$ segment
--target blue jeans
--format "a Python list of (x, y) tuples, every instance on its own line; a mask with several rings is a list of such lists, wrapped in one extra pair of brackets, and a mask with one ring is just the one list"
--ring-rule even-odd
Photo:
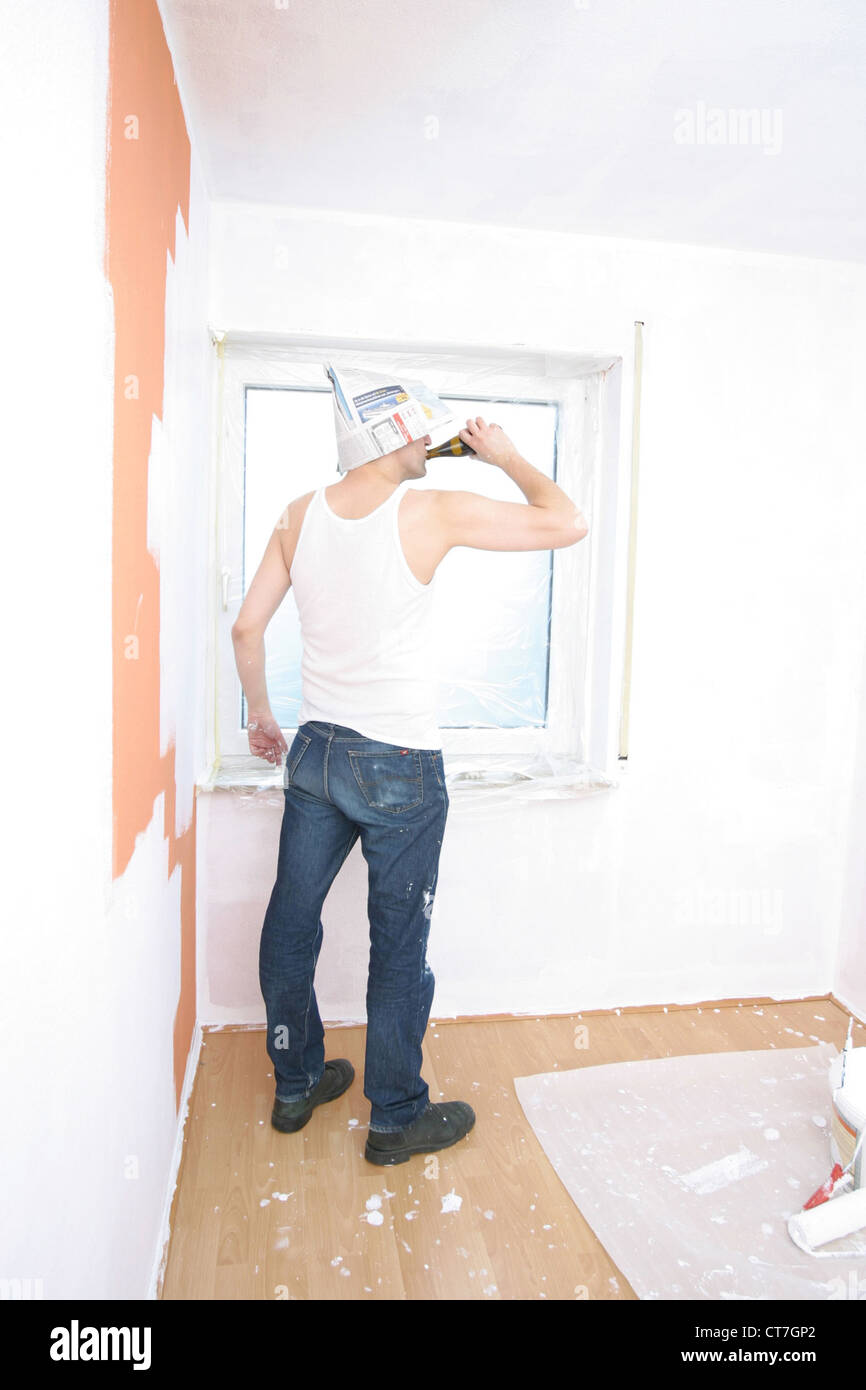
[(401, 749), (398, 745), (374, 741), (345, 726), (312, 720), (300, 726), (287, 754), (284, 769), (284, 806), (276, 877), (260, 940), (259, 977), (267, 1013), (267, 1050), (273, 1064), (277, 1100), (295, 1101), (308, 1097), (324, 1073), (324, 1034), (314, 987), (314, 975), (323, 937), (322, 905), (337, 874), (359, 836), (368, 871), (368, 913), (370, 933), (364, 1092), (371, 1105), (370, 1130), (389, 1132), (408, 1125), (428, 1108), (429, 1091), (421, 1076), (422, 1046), (436, 982), (425, 955), (443, 835), (449, 804), (440, 749)]

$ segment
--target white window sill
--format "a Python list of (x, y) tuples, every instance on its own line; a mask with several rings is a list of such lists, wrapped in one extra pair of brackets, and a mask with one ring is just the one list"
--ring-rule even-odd
[[(581, 796), (617, 787), (626, 764), (619, 764), (616, 778), (567, 756), (489, 757), (461, 755), (445, 759), (446, 786), (452, 803), (466, 799), (476, 805), (479, 800), (556, 799)], [(271, 765), (261, 758), (247, 754), (222, 756), (196, 783), (197, 791), (236, 790), (248, 793), (283, 791), (283, 764)]]

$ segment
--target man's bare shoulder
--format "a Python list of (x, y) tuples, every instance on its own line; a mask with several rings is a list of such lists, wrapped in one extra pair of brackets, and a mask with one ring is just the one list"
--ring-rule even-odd
[(406, 494), (412, 501), (407, 504), (407, 513), (411, 507), (414, 514), (427, 517), (431, 520), (438, 518), (444, 522), (460, 516), (463, 511), (479, 500), (484, 500), (482, 495), (465, 490), (451, 490), (431, 488), (415, 488), (409, 487)]
[(315, 494), (315, 489), (295, 498), (287, 505), (280, 519), (284, 530), (299, 529), (309, 503)]
[(452, 506), (459, 505), (460, 500), (464, 498), (474, 498), (482, 494), (477, 492), (457, 492), (447, 488), (407, 488), (406, 491), (410, 498), (417, 498), (420, 505), (431, 507)]
[(307, 508), (315, 493), (314, 489), (290, 501), (280, 516), (276, 528), (281, 544), (286, 568), (290, 573), (298, 537)]
[(455, 490), (431, 488), (416, 488), (408, 487), (407, 492), (406, 516), (410, 523), (415, 521), (421, 526), (442, 528), (443, 533), (462, 523), (479, 503), (483, 505), (487, 499), (482, 495), (466, 490)]
[(290, 506), (298, 516), (299, 520), (302, 520), (307, 507), (315, 494), (315, 490), (312, 490), (294, 499)]
[(454, 500), (463, 497), (465, 493), (433, 488), (414, 488), (410, 486), (406, 491), (406, 496), (411, 500), (406, 506), (420, 513), (425, 512), (441, 512), (446, 505), (454, 505)]

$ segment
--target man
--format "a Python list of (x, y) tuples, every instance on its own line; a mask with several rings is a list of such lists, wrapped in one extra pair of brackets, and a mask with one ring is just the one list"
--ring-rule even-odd
[[(340, 481), (294, 499), (275, 530), (232, 629), (238, 668), (249, 706), (250, 751), (274, 763), (285, 752), (284, 803), (277, 876), (262, 930), (259, 967), (277, 1093), (271, 1123), (283, 1132), (301, 1129), (317, 1105), (342, 1095), (355, 1076), (348, 1060), (324, 1061), (324, 1038), (312, 980), (322, 940), (321, 906), (338, 871), (359, 836), (368, 866), (370, 938), (364, 1092), (372, 1107), (365, 1156), (372, 1164), (389, 1165), (454, 1144), (471, 1130), (476, 1115), (466, 1102), (432, 1103), (421, 1074), (422, 1046), (436, 982), (425, 957), (442, 840), (449, 805), (436, 715), (435, 686), (428, 664), (432, 587), (437, 567), (453, 546), (510, 551), (555, 549), (576, 544), (589, 533), (584, 516), (561, 488), (523, 458), (500, 427), (476, 417), (458, 432), (480, 460), (503, 470), (525, 494), (526, 503), (501, 502), (467, 491), (414, 489), (405, 485), (425, 475), (430, 434), (351, 469)], [(303, 638), (303, 696), (295, 739), (289, 749), (268, 705), (264, 674), (264, 632), (291, 584), (295, 590)]]

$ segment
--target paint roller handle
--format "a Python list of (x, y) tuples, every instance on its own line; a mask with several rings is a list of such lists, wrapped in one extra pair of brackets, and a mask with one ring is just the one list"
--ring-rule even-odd
[(853, 1022), (853, 1015), (849, 1017), (849, 1021), (845, 1044), (844, 1045), (842, 1055), (842, 1061), (840, 1081), (840, 1089), (844, 1086), (846, 1066), (852, 1036)]
[(840, 1164), (836, 1163), (833, 1168), (830, 1176), (812, 1195), (804, 1205), (803, 1210), (808, 1210), (823, 1203), (829, 1199), (835, 1185), (843, 1175), (843, 1170)]

